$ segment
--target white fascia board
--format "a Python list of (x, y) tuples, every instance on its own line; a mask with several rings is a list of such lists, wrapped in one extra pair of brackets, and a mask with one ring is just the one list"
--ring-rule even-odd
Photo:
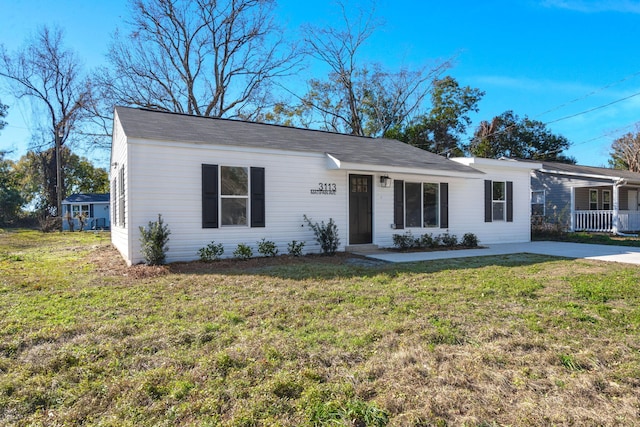
[(541, 168), (540, 167), (539, 171), (545, 173), (582, 178), (586, 178), (603, 180), (615, 182), (621, 180), (621, 177), (616, 177), (601, 175), (570, 172), (553, 170)]
[(447, 170), (442, 170), (423, 168), (414, 168), (358, 163), (344, 162), (327, 153), (327, 166), (329, 169), (340, 170), (375, 172), (388, 174), (392, 173), (431, 176), (458, 178), (480, 179), (485, 173), (481, 171), (473, 172), (463, 172)]
[(458, 157), (449, 159), (471, 167), (476, 166), (480, 167), (484, 166), (489, 167), (499, 167), (515, 169), (526, 169), (528, 170), (539, 169), (543, 167), (543, 163), (525, 162), (512, 159), (492, 159), (476, 157)]

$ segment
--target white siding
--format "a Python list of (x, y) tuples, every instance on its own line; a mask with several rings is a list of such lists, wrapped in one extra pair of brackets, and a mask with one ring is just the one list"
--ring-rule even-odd
[[(306, 242), (305, 252), (321, 252), (311, 229), (304, 223), (303, 214), (315, 222), (334, 220), (338, 228), (342, 251), (349, 242), (348, 200), (349, 195), (348, 180), (349, 172), (367, 176), (368, 172), (328, 169), (327, 157), (321, 153), (308, 153), (209, 145), (125, 139), (116, 116), (112, 152), (112, 164), (125, 165), (126, 211), (126, 227), (121, 227), (112, 217), (112, 242), (130, 264), (141, 263), (139, 228), (161, 216), (171, 231), (167, 262), (196, 260), (198, 256), (197, 251), (213, 241), (224, 244), (224, 257), (231, 257), (239, 242), (249, 245), (257, 257), (257, 242), (264, 238), (276, 242), (280, 253), (287, 253), (287, 244), (294, 240)], [(475, 178), (455, 178), (413, 174), (388, 174), (393, 180), (400, 179), (409, 182), (448, 183), (449, 187), (449, 228), (416, 228), (397, 230), (392, 228), (394, 213), (394, 188), (380, 187), (380, 172), (371, 173), (373, 185), (373, 243), (385, 248), (393, 245), (392, 236), (411, 230), (415, 237), (425, 233), (441, 234), (448, 232), (461, 238), (467, 231), (476, 234), (482, 244), (501, 242), (524, 242), (530, 239), (529, 169), (510, 166), (494, 160), (485, 164), (472, 166), (486, 173)], [(265, 169), (265, 207), (266, 228), (237, 227), (202, 228), (202, 164), (224, 166), (261, 167)], [(484, 222), (484, 179), (499, 181), (512, 181), (514, 190), (514, 221)], [(321, 183), (336, 184), (336, 194), (311, 194)], [(112, 191), (112, 204), (117, 200), (117, 193)], [(112, 165), (112, 180), (117, 174)]]
[[(472, 164), (471, 166), (486, 173), (481, 179), (464, 181), (450, 189), (450, 222), (453, 232), (460, 237), (467, 232), (472, 232), (477, 235), (481, 245), (496, 243), (513, 243), (530, 241), (530, 169), (519, 167), (510, 167), (508, 162), (504, 161), (505, 165), (494, 165)], [(484, 180), (501, 181), (513, 181), (513, 222), (502, 221), (484, 222)]]
[[(111, 184), (119, 177), (119, 170), (124, 164), (125, 170), (125, 180), (128, 175), (126, 168), (128, 166), (127, 157), (128, 148), (126, 137), (116, 115), (114, 118), (114, 126), (111, 151), (110, 178)], [(126, 221), (125, 227), (120, 226), (119, 221), (115, 217), (111, 217), (111, 240), (113, 245), (122, 255), (125, 260), (130, 264), (131, 262), (131, 247), (130, 243), (131, 239), (128, 226), (130, 221)], [(115, 207), (117, 213), (118, 199), (118, 188), (114, 188), (110, 184), (110, 204), (112, 211)], [(128, 204), (125, 197), (125, 207), (128, 208)], [(125, 189), (129, 187), (125, 181)], [(128, 191), (124, 195), (128, 196)]]
[[(128, 198), (129, 226), (133, 248), (131, 262), (136, 263), (143, 261), (139, 254), (139, 226), (146, 226), (148, 222), (156, 220), (160, 213), (171, 231), (167, 262), (198, 259), (197, 251), (212, 241), (224, 244), (225, 256), (231, 256), (239, 242), (249, 245), (257, 256), (257, 242), (264, 238), (276, 242), (280, 253), (287, 253), (287, 244), (293, 240), (306, 241), (305, 252), (316, 252), (320, 250), (312, 232), (303, 220), (304, 213), (314, 222), (327, 221), (333, 217), (339, 230), (342, 250), (348, 239), (347, 220), (347, 173), (343, 171), (327, 170), (325, 156), (318, 154), (271, 152), (252, 153), (227, 147), (196, 146), (185, 144), (172, 145), (162, 144), (149, 144), (139, 141), (129, 141), (129, 195), (136, 195)], [(201, 164), (213, 164), (221, 166), (265, 167), (265, 207), (266, 227), (257, 229), (245, 226), (202, 229), (202, 207)], [(313, 195), (309, 190), (317, 188), (320, 182), (337, 184), (337, 195)]]

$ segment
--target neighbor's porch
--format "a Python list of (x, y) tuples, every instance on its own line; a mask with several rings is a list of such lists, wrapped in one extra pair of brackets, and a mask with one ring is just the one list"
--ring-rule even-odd
[(572, 201), (570, 231), (605, 232), (611, 233), (640, 231), (640, 215), (638, 193), (639, 188), (618, 184), (601, 186), (593, 186), (582, 188), (572, 188)]

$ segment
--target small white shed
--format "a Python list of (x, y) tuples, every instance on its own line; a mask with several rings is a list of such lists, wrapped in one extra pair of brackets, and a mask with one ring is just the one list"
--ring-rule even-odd
[(280, 253), (286, 253), (288, 242), (305, 241), (306, 252), (321, 252), (312, 231), (302, 220), (305, 214), (314, 222), (334, 220), (338, 228), (342, 250), (361, 245), (393, 246), (393, 235), (410, 231), (416, 236), (426, 233), (463, 235), (468, 232), (476, 234), (482, 244), (497, 242), (522, 242), (530, 240), (529, 173), (537, 164), (487, 159), (448, 159), (395, 140), (370, 138), (234, 120), (200, 117), (124, 107), (115, 107), (111, 166), (112, 242), (129, 264), (142, 263), (139, 228), (161, 215), (171, 231), (167, 262), (198, 259), (198, 250), (213, 241), (223, 244), (227, 256), (231, 255), (240, 242), (251, 246), (256, 254), (257, 241), (265, 239), (276, 242)]

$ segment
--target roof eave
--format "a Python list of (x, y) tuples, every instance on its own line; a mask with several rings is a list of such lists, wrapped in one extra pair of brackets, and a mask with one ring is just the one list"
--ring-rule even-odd
[(466, 172), (444, 169), (430, 169), (427, 167), (421, 168), (384, 165), (362, 163), (346, 162), (342, 161), (330, 154), (326, 152), (327, 160), (327, 165), (329, 169), (387, 173), (393, 173), (419, 175), (446, 177), (465, 178), (478, 179), (486, 173), (470, 168), (472, 171)]

